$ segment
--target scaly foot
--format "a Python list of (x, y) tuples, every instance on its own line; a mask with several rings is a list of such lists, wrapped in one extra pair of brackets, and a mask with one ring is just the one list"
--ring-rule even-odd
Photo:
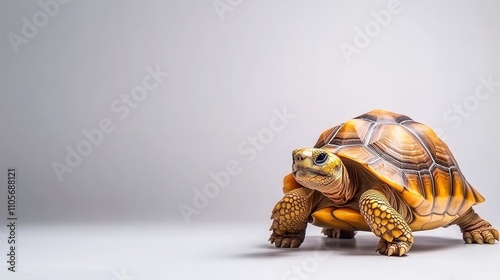
[(488, 244), (494, 244), (495, 240), (499, 240), (499, 231), (490, 226), (484, 226), (486, 227), (482, 227), (475, 230), (465, 231), (463, 233), (463, 237), (464, 241), (468, 244), (476, 243), (481, 244), (487, 243)]
[(304, 240), (305, 236), (305, 230), (303, 230), (297, 233), (287, 233), (279, 234), (274, 231), (270, 237), (269, 240), (271, 244), (276, 244), (274, 245), (278, 248), (298, 248)]
[(471, 208), (464, 215), (458, 219), (455, 223), (458, 224), (463, 234), (463, 240), (468, 244), (476, 243), (481, 244), (487, 243), (488, 244), (494, 244), (495, 240), (499, 241), (499, 233), (490, 223), (483, 219)]
[(381, 238), (377, 246), (376, 251), (383, 255), (392, 256), (402, 256), (406, 254), (411, 248), (412, 246), (412, 242), (408, 241), (397, 241), (389, 242), (387, 241), (383, 238)]

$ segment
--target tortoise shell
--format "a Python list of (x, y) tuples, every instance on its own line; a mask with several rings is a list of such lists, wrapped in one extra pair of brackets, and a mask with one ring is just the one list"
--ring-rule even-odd
[[(414, 230), (431, 229), (446, 225), (462, 215), (475, 204), (483, 202), (484, 198), (467, 182), (449, 148), (435, 133), (430, 127), (415, 121), (407, 116), (383, 110), (374, 110), (332, 128), (322, 133), (314, 147), (332, 151), (344, 161), (353, 161), (359, 168), (363, 168), (396, 190), (413, 211), (414, 220), (409, 225)], [(351, 222), (362, 222), (360, 217), (355, 221), (350, 210), (338, 218)], [(363, 225), (356, 229), (366, 229)]]

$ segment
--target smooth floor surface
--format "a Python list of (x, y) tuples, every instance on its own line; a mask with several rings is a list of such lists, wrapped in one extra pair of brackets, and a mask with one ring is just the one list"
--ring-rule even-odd
[[(0, 279), (57, 279), (116, 280), (188, 279), (399, 279), (432, 279), (447, 280), (472, 279), (476, 277), (495, 278), (499, 271), (500, 245), (468, 245), (463, 243), (458, 227), (415, 233), (415, 245), (406, 257), (386, 257), (374, 252), (378, 239), (370, 233), (361, 232), (352, 240), (339, 240), (322, 237), (320, 228), (310, 226), (305, 241), (299, 249), (278, 249), (268, 243), (268, 224), (256, 224), (167, 225), (153, 224), (121, 225), (58, 225), (18, 226), (17, 273), (8, 272), (4, 263), (0, 272)], [(7, 245), (2, 232), (0, 246), (3, 256), (7, 253)]]

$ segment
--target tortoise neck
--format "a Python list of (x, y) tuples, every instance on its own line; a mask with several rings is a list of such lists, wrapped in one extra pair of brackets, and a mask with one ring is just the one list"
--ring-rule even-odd
[(356, 188), (355, 184), (352, 184), (351, 179), (347, 170), (344, 164), (342, 164), (342, 177), (334, 181), (323, 193), (327, 197), (333, 201), (335, 205), (340, 206), (344, 205), (348, 202), (354, 197), (356, 192)]

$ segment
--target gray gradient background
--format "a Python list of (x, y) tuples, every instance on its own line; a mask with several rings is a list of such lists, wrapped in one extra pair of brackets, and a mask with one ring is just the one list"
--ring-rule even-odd
[[(500, 86), (456, 127), (443, 117), (444, 113), (473, 94), (480, 75), (500, 82), (500, 1), (402, 1), (402, 13), (392, 15), (390, 24), (348, 63), (339, 47), (342, 42), (352, 44), (356, 26), (362, 29), (373, 18), (369, 12), (386, 9), (387, 1), (243, 1), (220, 18), (211, 1), (75, 1), (60, 6), (60, 11), (15, 53), (6, 37), (9, 32), (21, 33), (22, 17), (31, 18), (40, 8), (35, 1), (0, 1), (0, 8), (0, 99), (1, 133), (0, 180), (6, 183), (6, 168), (16, 166), (18, 173), (18, 216), (24, 225), (105, 224), (151, 222), (158, 225), (190, 229), (199, 225), (245, 224), (254, 223), (267, 226), (270, 209), (281, 196), (281, 180), (290, 169), (290, 153), (294, 148), (312, 145), (323, 130), (374, 108), (383, 108), (406, 114), (441, 131), (469, 181), (488, 199), (476, 209), (486, 218), (500, 227), (499, 207), (500, 193), (497, 183), (499, 120)], [(66, 145), (73, 147), (84, 137), (80, 131), (97, 128), (102, 118), (110, 118), (117, 127), (60, 183), (50, 165), (53, 161), (64, 162)], [(192, 216), (190, 226), (185, 223), (178, 208), (181, 203), (191, 204), (194, 188), (201, 189), (212, 180), (208, 173), (223, 170), (230, 159), (238, 162), (243, 170), (197, 215)], [(147, 67), (156, 65), (170, 75), (125, 119), (120, 121), (110, 107), (112, 102), (142, 82)], [(285, 108), (296, 117), (249, 161), (236, 147), (268, 126), (274, 110)], [(6, 185), (1, 183), (0, 218), (6, 217)], [(0, 243), (3, 252), (6, 244)]]

